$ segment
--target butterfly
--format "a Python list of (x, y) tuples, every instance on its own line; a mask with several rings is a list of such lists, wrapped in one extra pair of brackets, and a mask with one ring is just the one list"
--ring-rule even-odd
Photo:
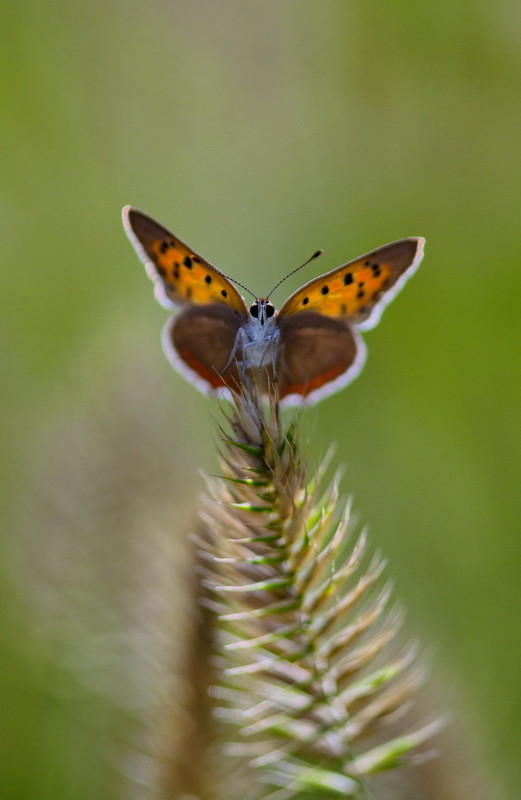
[(423, 255), (424, 238), (406, 238), (387, 244), (308, 282), (291, 295), (277, 312), (267, 296), (258, 298), (249, 308), (231, 280), (156, 221), (130, 206), (123, 208), (123, 222), (127, 235), (155, 284), (155, 294), (161, 305), (179, 310), (167, 323), (163, 335), (164, 349), (173, 366), (201, 391), (230, 398), (230, 392), (240, 394), (246, 382), (253, 380), (264, 394), (275, 385), (282, 405), (297, 405), (313, 403), (347, 385), (361, 372), (366, 356), (365, 346), (358, 332), (375, 327), (384, 308), (418, 267)]

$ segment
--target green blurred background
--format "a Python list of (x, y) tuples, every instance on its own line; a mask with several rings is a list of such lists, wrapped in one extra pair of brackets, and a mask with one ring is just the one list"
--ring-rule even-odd
[[(336, 440), (338, 461), (347, 463), (346, 486), (375, 543), (386, 555), (413, 629), (434, 652), (434, 671), (443, 688), (439, 701), (467, 723), (470, 748), (502, 798), (518, 798), (521, 689), (519, 481), (521, 463), (520, 370), (521, 10), (515, 0), (423, 3), (329, 0), (226, 0), (46, 2), (5, 3), (1, 15), (1, 159), (3, 402), (2, 488), (7, 536), (2, 555), (1, 686), (5, 797), (40, 799), (118, 797), (113, 740), (118, 738), (109, 691), (84, 681), (56, 655), (56, 607), (66, 602), (80, 641), (89, 606), (77, 611), (71, 588), (36, 611), (30, 588), (41, 558), (55, 564), (44, 495), (53, 493), (86, 441), (93, 451), (89, 463), (102, 489), (89, 502), (130, 504), (130, 495), (113, 499), (88, 421), (102, 412), (105, 432), (119, 430), (112, 466), (155, 456), (149, 437), (161, 448), (161, 471), (175, 471), (179, 493), (192, 498), (201, 486), (197, 470), (215, 465), (212, 419), (218, 408), (174, 374), (160, 353), (159, 332), (165, 317), (121, 228), (120, 209), (127, 202), (156, 217), (220, 268), (262, 293), (320, 246), (326, 256), (283, 286), (274, 300), (279, 304), (300, 282), (393, 239), (418, 234), (427, 238), (424, 265), (367, 338), (370, 360), (355, 384), (304, 415), (313, 459)], [(63, 492), (73, 508), (69, 546), (81, 548), (92, 517), (65, 482)], [(125, 547), (124, 533), (117, 532), (112, 556), (96, 578), (109, 583)], [(132, 477), (146, 498), (151, 466), (137, 463)], [(129, 385), (151, 390), (128, 412)], [(136, 456), (132, 437), (141, 412), (147, 417)]]

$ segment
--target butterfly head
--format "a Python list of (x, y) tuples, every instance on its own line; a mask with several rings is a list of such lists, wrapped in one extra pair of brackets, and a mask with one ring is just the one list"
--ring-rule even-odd
[(262, 325), (264, 325), (266, 320), (274, 316), (275, 312), (275, 308), (273, 304), (269, 302), (266, 298), (258, 298), (250, 307), (249, 311), (250, 315)]

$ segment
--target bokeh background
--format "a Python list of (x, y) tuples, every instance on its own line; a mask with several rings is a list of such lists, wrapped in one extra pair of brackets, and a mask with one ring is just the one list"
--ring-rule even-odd
[(326, 256), (283, 286), (274, 300), (279, 303), (304, 280), (391, 240), (414, 234), (427, 237), (426, 257), (420, 270), (366, 338), (370, 356), (363, 374), (351, 387), (303, 415), (312, 460), (336, 441), (338, 462), (346, 463), (345, 489), (354, 495), (356, 509), (387, 557), (398, 595), (408, 608), (410, 628), (432, 650), (439, 708), (450, 707), (466, 731), (463, 745), (503, 800), (519, 797), (521, 679), (520, 592), (520, 373), (521, 8), (515, 0), (420, 3), (331, 0), (169, 0), (92, 0), (88, 3), (32, 0), (5, 4), (0, 12), (2, 299), (2, 484), (6, 534), (1, 555), (0, 681), (4, 796), (35, 800), (124, 796), (117, 780), (119, 743), (139, 709), (122, 657), (104, 660), (114, 646), (113, 623), (138, 616), (113, 588), (127, 587), (130, 541), (134, 568), (154, 542), (149, 513), (173, 503), (177, 521), (190, 518), (201, 482), (197, 469), (215, 465), (213, 419), (219, 409), (173, 373), (160, 352), (159, 331), (166, 317), (121, 229), (120, 208), (128, 202), (156, 217), (219, 267), (261, 294), (320, 246)]

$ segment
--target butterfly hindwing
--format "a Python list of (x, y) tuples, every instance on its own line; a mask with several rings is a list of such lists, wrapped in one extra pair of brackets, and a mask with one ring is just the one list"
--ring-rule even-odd
[(169, 308), (173, 305), (190, 303), (199, 305), (210, 303), (218, 303), (226, 305), (243, 316), (247, 316), (247, 309), (241, 296), (229, 279), (161, 225), (151, 218), (130, 206), (123, 208), (123, 220), (126, 231), (139, 256), (146, 266), (149, 275), (156, 285), (156, 296), (161, 303)]
[(378, 322), (382, 310), (400, 289), (407, 278), (415, 271), (421, 260), (423, 253), (423, 238), (410, 238), (400, 240), (384, 246), (312, 280), (296, 291), (283, 305), (279, 313), (279, 318), (289, 317), (300, 312), (313, 311), (328, 316), (347, 318), (355, 325), (365, 329), (372, 327)]
[(359, 373), (365, 360), (365, 347), (361, 339), (346, 321), (311, 311), (300, 313), (280, 319), (278, 325), (280, 336), (277, 364), (278, 385), (279, 393), (284, 405), (306, 402), (312, 402), (335, 391), (351, 382)]
[(183, 309), (166, 323), (163, 334), (163, 344), (165, 352), (172, 365), (193, 383), (207, 393), (226, 386), (238, 393), (240, 386), (240, 377), (238, 363), (239, 352), (235, 353), (237, 336), (242, 320), (233, 310), (222, 304), (206, 304), (202, 306), (192, 305)]

